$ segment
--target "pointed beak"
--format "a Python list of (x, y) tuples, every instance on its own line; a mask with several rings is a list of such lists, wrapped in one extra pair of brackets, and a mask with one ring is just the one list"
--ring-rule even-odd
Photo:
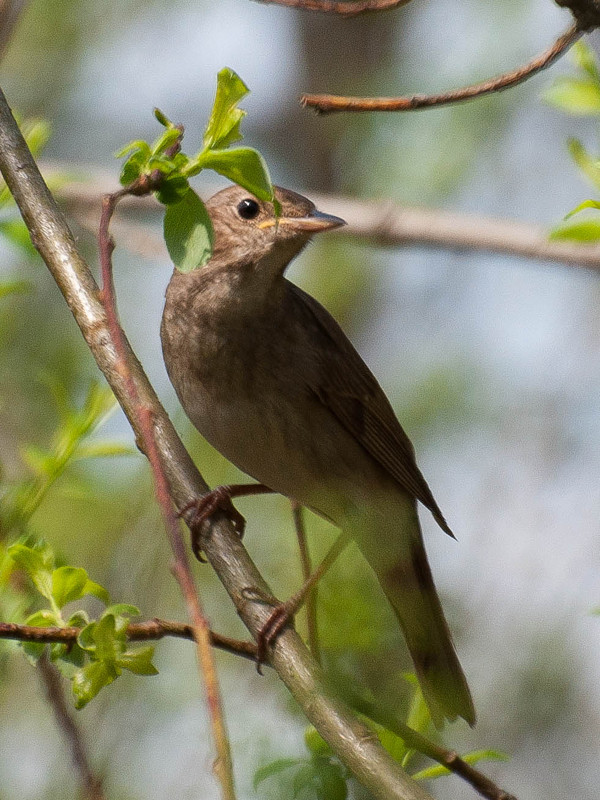
[(336, 216), (321, 212), (315, 209), (308, 215), (304, 217), (283, 217), (268, 219), (257, 226), (262, 229), (274, 226), (284, 226), (295, 233), (314, 233), (337, 228), (346, 224), (344, 220)]

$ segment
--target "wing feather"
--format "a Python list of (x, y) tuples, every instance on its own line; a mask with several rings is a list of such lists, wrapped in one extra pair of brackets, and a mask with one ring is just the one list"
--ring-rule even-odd
[(319, 340), (329, 343), (327, 347), (319, 347), (315, 356), (320, 361), (316, 385), (310, 387), (319, 399), (403, 489), (422, 503), (429, 509), (442, 529), (451, 536), (453, 535), (426, 482), (416, 463), (414, 449), (408, 437), (402, 428), (386, 396), (373, 375), (333, 318), (316, 300), (293, 284), (289, 283), (289, 287), (308, 318), (309, 327), (317, 327), (322, 335)]

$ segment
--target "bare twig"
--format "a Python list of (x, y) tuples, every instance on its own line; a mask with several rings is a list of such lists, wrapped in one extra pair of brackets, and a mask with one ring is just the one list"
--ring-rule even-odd
[(207, 702), (217, 754), (214, 766), (215, 773), (221, 785), (223, 800), (236, 800), (230, 746), (226, 728), (215, 662), (211, 647), (210, 630), (196, 590), (179, 523), (174, 511), (166, 475), (162, 465), (156, 442), (151, 408), (143, 403), (129, 367), (123, 331), (118, 319), (112, 269), (112, 254), (114, 243), (109, 233), (110, 221), (118, 201), (126, 194), (141, 195), (151, 192), (160, 183), (160, 173), (153, 178), (143, 176), (130, 186), (104, 197), (98, 236), (101, 267), (103, 282), (100, 299), (105, 309), (108, 329), (116, 351), (118, 363), (117, 368), (121, 371), (130, 402), (136, 414), (140, 434), (140, 446), (150, 462), (154, 478), (155, 490), (174, 558), (173, 572), (180, 586), (194, 630), (198, 656), (207, 696)]
[(91, 767), (81, 731), (75, 722), (65, 700), (64, 692), (60, 676), (55, 666), (48, 659), (44, 653), (38, 662), (38, 670), (46, 692), (47, 697), (60, 727), (68, 741), (71, 751), (73, 763), (79, 775), (82, 790), (80, 795), (86, 800), (104, 800), (105, 796), (103, 791), (101, 779), (95, 775)]
[(349, 97), (324, 94), (302, 94), (301, 101), (302, 106), (313, 107), (318, 113), (382, 111), (408, 111), (451, 104), (476, 98), (486, 94), (498, 92), (518, 85), (552, 64), (585, 32), (578, 23), (574, 23), (551, 47), (525, 65), (515, 70), (477, 84), (439, 94), (428, 95), (420, 94), (404, 97)]
[[(295, 501), (291, 501), (292, 512), (299, 548), (303, 579), (303, 584), (310, 578), (312, 571), (311, 563), (307, 540), (302, 506)], [(318, 633), (317, 610), (317, 586), (315, 585), (307, 595), (305, 603), (308, 641), (310, 650), (317, 662), (321, 665), (321, 657)]]
[[(118, 366), (119, 362), (108, 328), (105, 311), (98, 299), (98, 288), (87, 266), (79, 254), (65, 221), (42, 178), (0, 90), (0, 170), (16, 201), (36, 247), (56, 280), (100, 368), (105, 375), (137, 435), (141, 435), (138, 418)], [(287, 628), (277, 639), (271, 650), (271, 663), (308, 718), (340, 759), (377, 800), (431, 800), (430, 795), (410, 778), (383, 748), (373, 734), (332, 691), (319, 667), (293, 629)], [(265, 604), (251, 599), (247, 592), (248, 586), (263, 596), (271, 594), (268, 586), (249, 557), (242, 543), (226, 520), (218, 519), (210, 527), (210, 534), (203, 539), (203, 550), (233, 601), (242, 619), (255, 638), (271, 613)], [(151, 409), (156, 440), (175, 505), (182, 507), (209, 489), (181, 442), (148, 381), (138, 361), (125, 340), (128, 364), (143, 404)]]
[(335, 14), (344, 17), (351, 17), (366, 13), (392, 9), (407, 4), (411, 0), (352, 0), (348, 2), (337, 0), (257, 0), (265, 4), (275, 4), (304, 10)]
[[(478, 215), (409, 206), (387, 200), (358, 200), (336, 195), (323, 195), (305, 190), (307, 194), (321, 207), (345, 219), (348, 224), (334, 235), (357, 236), (385, 246), (425, 246), (461, 251), (485, 251), (593, 269), (600, 269), (600, 244), (549, 240), (547, 227), (515, 220), (484, 217)], [(71, 214), (82, 226), (96, 233), (98, 225), (98, 195), (105, 189), (106, 181), (103, 174), (90, 167), (85, 171), (94, 177), (90, 183), (71, 183), (60, 188), (60, 196)], [(164, 241), (150, 225), (124, 220), (122, 215), (115, 220), (114, 227), (122, 236), (122, 244), (133, 252), (148, 258), (161, 259), (168, 258)], [(124, 198), (124, 203), (130, 215), (153, 207), (140, 198)], [(57, 168), (52, 166), (50, 174)]]
[[(82, 629), (75, 627), (39, 627), (0, 622), (0, 639), (9, 639), (41, 643), (54, 643), (73, 644)], [(158, 640), (167, 636), (195, 640), (194, 627), (188, 624), (168, 621), (156, 618), (142, 623), (131, 623), (126, 630), (128, 639), (132, 641), (141, 641)], [(257, 646), (252, 642), (248, 642), (235, 639), (210, 631), (211, 646), (256, 662)]]

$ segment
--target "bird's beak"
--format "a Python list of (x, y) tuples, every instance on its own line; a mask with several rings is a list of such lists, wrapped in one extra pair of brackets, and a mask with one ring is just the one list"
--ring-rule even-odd
[(285, 226), (286, 229), (296, 233), (314, 233), (336, 228), (347, 224), (344, 220), (336, 216), (321, 212), (315, 209), (308, 215), (304, 217), (274, 217), (264, 221), (257, 226), (262, 229), (274, 226)]

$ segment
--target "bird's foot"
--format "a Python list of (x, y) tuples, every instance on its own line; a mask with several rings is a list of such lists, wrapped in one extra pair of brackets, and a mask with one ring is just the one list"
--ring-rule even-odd
[(205, 561), (201, 553), (202, 549), (201, 544), (202, 531), (204, 524), (217, 512), (224, 513), (231, 522), (236, 532), (241, 539), (244, 533), (246, 522), (244, 517), (234, 506), (231, 499), (234, 495), (240, 493), (234, 491), (236, 487), (227, 485), (217, 487), (204, 495), (189, 502), (179, 511), (178, 516), (187, 518), (192, 534), (191, 542), (193, 552), (198, 560)]
[(305, 600), (305, 592), (301, 591), (295, 594), (287, 600), (283, 602), (272, 596), (263, 593), (257, 590), (245, 590), (243, 593), (248, 599), (273, 606), (271, 613), (258, 631), (256, 637), (257, 643), (256, 664), (258, 673), (262, 674), (262, 665), (267, 661), (268, 651), (284, 628), (289, 624), (293, 624), (293, 619)]

